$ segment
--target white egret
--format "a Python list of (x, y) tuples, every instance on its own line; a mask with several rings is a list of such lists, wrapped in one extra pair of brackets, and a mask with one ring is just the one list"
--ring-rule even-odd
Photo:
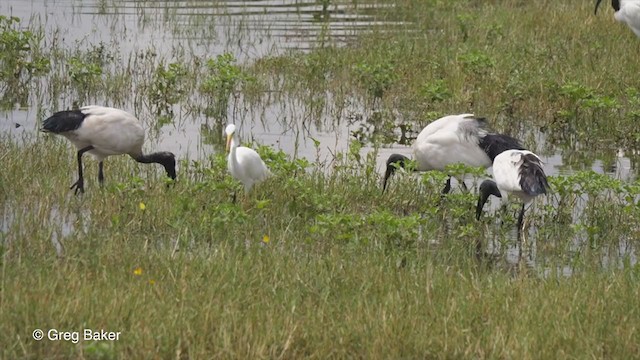
[(250, 148), (242, 146), (237, 146), (238, 143), (235, 137), (236, 126), (230, 123), (225, 130), (227, 139), (226, 144), (226, 149), (229, 153), (228, 158), (228, 169), (232, 176), (243, 184), (245, 189), (245, 193), (249, 193), (254, 185), (265, 180), (271, 173), (264, 162), (256, 151)]

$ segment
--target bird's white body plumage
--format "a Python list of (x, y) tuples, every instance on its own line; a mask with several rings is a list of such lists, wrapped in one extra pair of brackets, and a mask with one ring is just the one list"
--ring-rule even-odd
[(479, 146), (479, 136), (485, 135), (486, 131), (480, 127), (473, 114), (461, 114), (445, 116), (429, 124), (421, 131), (413, 145), (414, 154), (417, 165), (417, 170), (421, 171), (436, 170), (444, 170), (447, 165), (458, 163), (463, 163), (470, 166), (483, 167), (491, 167), (491, 159)]
[(79, 149), (81, 149), (91, 145), (95, 148), (87, 152), (91, 154), (99, 161), (104, 160), (107, 156), (123, 154), (128, 154), (134, 157), (141, 155), (145, 136), (144, 130), (136, 117), (129, 113), (119, 109), (100, 106), (93, 105), (80, 108), (80, 111), (86, 116), (79, 128), (71, 131), (60, 133), (68, 139)]
[(637, 37), (640, 37), (640, 0), (620, 0), (620, 9), (614, 13), (614, 17), (617, 21), (625, 23), (630, 27)]
[(243, 183), (246, 194), (250, 191), (254, 185), (265, 180), (271, 173), (264, 162), (256, 151), (250, 148), (242, 146), (237, 146), (237, 142), (235, 136), (235, 126), (231, 124), (226, 128), (226, 133), (229, 138), (230, 135), (230, 149), (228, 157), (228, 170), (235, 179)]
[(507, 200), (508, 195), (514, 195), (521, 199), (525, 204), (531, 201), (536, 196), (528, 194), (522, 189), (521, 182), (521, 175), (520, 168), (524, 162), (523, 156), (529, 154), (533, 155), (540, 161), (539, 157), (531, 151), (523, 150), (507, 150), (496, 156), (493, 163), (493, 173), (496, 184), (504, 200)]

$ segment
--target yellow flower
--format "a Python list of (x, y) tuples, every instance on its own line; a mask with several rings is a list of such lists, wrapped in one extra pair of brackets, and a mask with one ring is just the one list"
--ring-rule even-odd
[(134, 269), (133, 274), (137, 276), (141, 276), (143, 272), (142, 268), (140, 267), (136, 267), (138, 268)]
[(146, 209), (146, 205), (142, 202), (140, 202), (139, 205), (140, 210), (144, 211)]
[(156, 281), (155, 283), (155, 280), (151, 279), (150, 281), (149, 279), (149, 284), (151, 285), (155, 285)]
[(262, 241), (266, 244), (267, 243), (269, 243), (270, 239), (270, 237), (269, 236), (265, 234), (263, 237)]

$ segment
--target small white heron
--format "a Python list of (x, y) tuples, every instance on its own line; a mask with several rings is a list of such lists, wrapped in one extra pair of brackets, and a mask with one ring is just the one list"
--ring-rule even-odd
[(169, 178), (176, 179), (176, 163), (174, 154), (170, 152), (159, 152), (144, 154), (142, 150), (145, 135), (144, 130), (135, 116), (123, 110), (103, 106), (91, 105), (75, 110), (60, 111), (43, 121), (41, 131), (62, 135), (72, 142), (77, 149), (78, 179), (69, 189), (75, 189), (75, 193), (84, 193), (84, 185), (82, 159), (82, 155), (87, 152), (95, 157), (99, 163), (98, 181), (102, 185), (104, 181), (103, 162), (106, 157), (113, 155), (128, 154), (139, 163), (157, 163), (163, 165)]
[(226, 149), (229, 153), (228, 158), (228, 169), (232, 176), (243, 184), (245, 189), (245, 193), (249, 193), (254, 185), (266, 179), (271, 173), (264, 162), (256, 151), (250, 148), (242, 146), (237, 146), (237, 142), (235, 136), (236, 126), (230, 123), (225, 130), (227, 139), (226, 144)]
[[(617, 21), (625, 23), (630, 27), (637, 37), (640, 37), (640, 0), (612, 0), (611, 3), (613, 8), (615, 12), (614, 17)], [(597, 0), (595, 9), (594, 14), (596, 14), (599, 6), (602, 0)]]
[(479, 220), (485, 203), (486, 203), (491, 194), (506, 201), (509, 195), (513, 195), (521, 199), (523, 203), (519, 215), (517, 224), (518, 232), (518, 240), (520, 240), (525, 209), (525, 205), (532, 201), (538, 195), (545, 194), (549, 188), (546, 176), (542, 167), (542, 162), (538, 156), (531, 151), (523, 150), (507, 150), (496, 156), (493, 163), (494, 180), (486, 180), (481, 183), (479, 192), (480, 194), (476, 209), (476, 219)]
[[(444, 170), (447, 165), (459, 163), (474, 167), (483, 167), (487, 168), (491, 166), (495, 157), (502, 152), (509, 149), (523, 149), (519, 141), (507, 135), (494, 133), (489, 131), (486, 119), (475, 117), (472, 113), (446, 116), (436, 120), (426, 126), (419, 134), (412, 147), (416, 163), (416, 171)], [(383, 194), (386, 189), (389, 177), (399, 168), (404, 168), (407, 164), (408, 158), (400, 154), (393, 154), (388, 158), (383, 186)], [(447, 194), (451, 188), (451, 177), (449, 177), (442, 193)]]

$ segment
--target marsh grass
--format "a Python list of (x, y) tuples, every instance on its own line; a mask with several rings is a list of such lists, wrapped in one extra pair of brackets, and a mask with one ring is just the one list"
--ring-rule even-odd
[[(502, 225), (490, 221), (474, 222), (475, 194), (457, 190), (443, 200), (438, 194), (445, 176), (435, 173), (418, 176), (398, 174), (384, 197), (380, 188), (374, 157), (362, 158), (358, 167), (348, 152), (330, 173), (305, 160), (292, 160), (280, 152), (259, 148), (275, 175), (238, 203), (231, 202), (231, 192), (242, 187), (227, 176), (224, 155), (213, 155), (205, 162), (181, 162), (178, 181), (168, 188), (161, 169), (138, 164), (124, 156), (107, 159), (105, 188), (97, 187), (95, 160), (85, 159), (87, 193), (76, 197), (67, 188), (75, 179), (75, 154), (63, 139), (45, 135), (20, 146), (5, 138), (2, 142), (4, 171), (0, 173), (3, 207), (0, 331), (13, 335), (2, 337), (2, 358), (114, 358), (155, 356), (200, 358), (399, 357), (633, 357), (638, 351), (637, 266), (629, 263), (628, 255), (604, 251), (620, 239), (636, 245), (639, 233), (622, 229), (639, 211), (622, 196), (639, 185), (615, 184), (588, 174), (556, 180), (560, 208), (541, 202), (527, 212), (535, 221), (523, 259), (515, 263), (506, 258), (515, 241), (509, 234), (516, 220), (506, 216)], [(77, 331), (88, 328), (123, 332), (118, 342), (33, 341), (30, 335), (35, 328)], [(475, 258), (475, 240), (490, 241), (496, 230), (505, 243), (482, 261)], [(607, 227), (593, 241), (577, 232), (563, 232), (573, 225)], [(589, 196), (587, 209), (564, 221), (555, 213), (574, 210), (571, 204)], [(584, 238), (586, 246), (569, 253), (566, 248)], [(597, 184), (620, 190), (604, 196)], [(63, 251), (56, 251), (55, 241), (62, 243)]]
[[(550, 177), (552, 191), (526, 211), (528, 241), (521, 246), (515, 242), (516, 204), (486, 211), (478, 223), (473, 216), (477, 193), (457, 189), (444, 199), (439, 196), (446, 174), (397, 174), (384, 197), (376, 167), (377, 150), (402, 130), (411, 134), (441, 114), (471, 112), (490, 117), (496, 129), (523, 138), (530, 149), (547, 154), (561, 149), (567, 167), (588, 168), (596, 157), (611, 165), (618, 147), (633, 152), (637, 144), (638, 86), (628, 74), (638, 73), (636, 40), (626, 27), (614, 23), (609, 10), (594, 17), (588, 2), (456, 1), (405, 1), (376, 15), (406, 25), (405, 31), (370, 31), (348, 47), (320, 46), (309, 52), (264, 57), (250, 64), (236, 64), (232, 58), (193, 55), (188, 45), (161, 54), (153, 47), (122, 55), (115, 44), (64, 44), (56, 31), (34, 40), (32, 49), (12, 54), (25, 61), (48, 58), (47, 71), (20, 74), (19, 83), (35, 83), (23, 105), (35, 103), (40, 120), (56, 110), (95, 101), (136, 110), (152, 135), (174, 119), (175, 109), (206, 117), (207, 140), (216, 151), (198, 159), (180, 159), (178, 181), (169, 185), (160, 167), (138, 164), (123, 155), (105, 161), (106, 187), (97, 186), (97, 163), (88, 157), (85, 161), (86, 195), (75, 196), (67, 189), (76, 177), (75, 152), (64, 139), (28, 133), (20, 140), (0, 134), (0, 350), (0, 358), (351, 358), (634, 358), (640, 351), (637, 248), (640, 237), (640, 183), (624, 182), (588, 171)], [(299, 159), (267, 147), (257, 147), (275, 175), (234, 204), (230, 199), (242, 186), (229, 177), (219, 140), (220, 121), (252, 107), (264, 108), (283, 101), (305, 107), (303, 118), (286, 118), (298, 127), (331, 127), (318, 120), (351, 121), (345, 114), (356, 102), (363, 113), (348, 114), (364, 124), (348, 149), (325, 162)], [(85, 328), (122, 332), (119, 342), (33, 341), (30, 333), (36, 328), (81, 331)], [(474, 169), (452, 168), (449, 172), (476, 183), (487, 175)], [(159, 21), (136, 4), (141, 23)], [(42, 25), (33, 20), (20, 28), (40, 35)], [(478, 240), (483, 245), (481, 257), (475, 257)], [(2, 90), (9, 89), (10, 82), (3, 77)]]

